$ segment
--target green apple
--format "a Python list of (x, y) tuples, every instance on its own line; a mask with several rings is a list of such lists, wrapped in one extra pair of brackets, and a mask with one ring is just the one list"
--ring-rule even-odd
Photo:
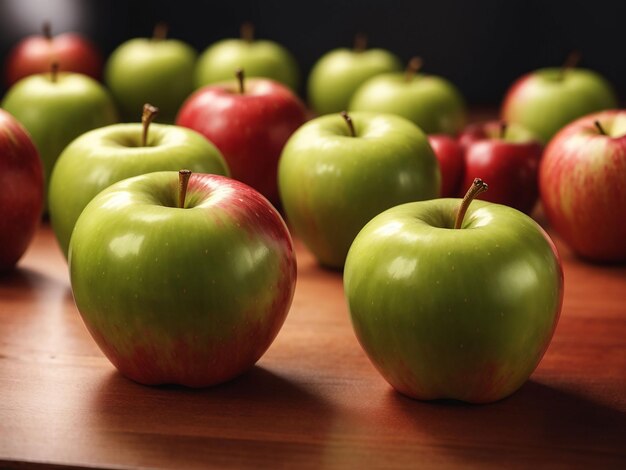
[(311, 108), (319, 115), (342, 112), (347, 109), (351, 98), (360, 85), (369, 79), (380, 74), (401, 71), (402, 67), (400, 60), (392, 53), (381, 48), (366, 49), (364, 36), (358, 35), (353, 49), (343, 48), (332, 50), (321, 57), (314, 65), (308, 79), (308, 98)]
[(279, 214), (263, 196), (245, 184), (222, 176), (181, 172), (181, 180), (177, 172), (155, 172), (127, 179), (110, 186), (91, 201), (80, 216), (70, 242), (69, 257), (70, 279), (76, 305), (88, 329), (104, 353), (124, 376), (144, 384), (179, 384), (194, 387), (206, 386), (229, 380), (251, 367), (271, 344), (285, 320), (295, 291), (296, 261), (290, 234)]
[(461, 204), (461, 199), (442, 199), (404, 204), (385, 211), (370, 221), (357, 236), (348, 254), (344, 274), (344, 285), (354, 329), (360, 343), (373, 363), (387, 381), (399, 392), (420, 400), (454, 399), (472, 403), (488, 403), (506, 397), (522, 386), (537, 366), (548, 346), (558, 321), (563, 295), (563, 273), (556, 248), (542, 228), (528, 216), (510, 207), (476, 200), (467, 211), (467, 204), (475, 194), (469, 194)]
[(599, 74), (591, 70), (564, 66), (560, 68), (544, 68), (525, 75), (517, 80), (510, 88), (505, 97), (501, 113), (504, 120), (513, 123), (519, 123), (538, 135), (545, 144), (564, 126), (578, 118), (597, 111), (618, 107), (617, 98), (609, 82)]
[(421, 65), (421, 61), (414, 59), (410, 62), (407, 72), (382, 74), (368, 80), (359, 87), (350, 102), (349, 111), (366, 111), (397, 114), (410, 120), (420, 127), (426, 134), (442, 134), (455, 135), (464, 127), (466, 119), (466, 112), (464, 100), (459, 91), (454, 85), (444, 78), (433, 75), (424, 75), (417, 72)]
[(61, 249), (67, 255), (70, 238), (77, 219), (87, 204), (102, 190), (116, 182), (130, 177), (151, 172), (187, 168), (195, 172), (229, 175), (227, 166), (219, 150), (200, 134), (190, 129), (171, 125), (153, 124), (148, 128), (156, 110), (147, 104), (143, 117), (143, 124), (116, 124), (91, 131), (74, 140), (61, 155), (53, 172), (49, 190), (50, 220)]
[(104, 88), (98, 82), (84, 75), (53, 70), (52, 73), (31, 75), (17, 82), (8, 92), (2, 102), (2, 107), (20, 121), (30, 134), (38, 150), (43, 163), (46, 186), (49, 181), (51, 173), (57, 159), (63, 150), (73, 139), (90, 130), (117, 122), (117, 114), (112, 99)]
[(307, 123), (294, 133), (285, 146), (279, 162), (278, 176), (279, 190), (284, 209), (291, 226), (323, 266), (342, 269), (350, 245), (361, 228), (375, 215), (395, 205), (410, 201), (434, 198), (439, 195), (440, 177), (438, 163), (425, 135), (411, 122), (398, 116), (356, 112), (349, 116), (344, 113), (319, 117)]
[(134, 120), (138, 109), (145, 103), (152, 103), (160, 109), (159, 121), (172, 123), (181, 104), (193, 90), (193, 75), (197, 54), (191, 46), (179, 40), (165, 38), (164, 26), (158, 23), (153, 38), (134, 38), (120, 45), (110, 56), (105, 66), (105, 81), (112, 93), (125, 120)]
[(263, 77), (275, 80), (285, 85), (295, 92), (298, 88), (300, 79), (299, 67), (295, 59), (289, 51), (278, 43), (268, 40), (259, 40), (254, 38), (252, 25), (246, 23), (242, 26), (240, 39), (225, 39), (217, 42), (208, 47), (199, 57), (195, 71), (195, 87), (200, 88), (205, 85), (231, 80), (237, 69), (244, 69), (247, 77)]

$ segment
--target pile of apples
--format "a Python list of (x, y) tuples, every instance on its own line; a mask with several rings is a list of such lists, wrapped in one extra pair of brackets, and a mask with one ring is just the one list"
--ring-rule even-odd
[(296, 261), (291, 235), (278, 209), (322, 266), (344, 270), (344, 286), (356, 335), (371, 360), (396, 390), (419, 399), (452, 398), (474, 403), (494, 402), (516, 391), (536, 368), (552, 337), (562, 305), (563, 277), (559, 256), (549, 237), (529, 215), (540, 197), (548, 219), (576, 253), (589, 260), (620, 262), (626, 257), (626, 112), (617, 110), (615, 93), (603, 77), (572, 63), (527, 74), (510, 87), (502, 108), (502, 120), (466, 126), (466, 106), (459, 90), (445, 78), (423, 73), (421, 60), (413, 57), (405, 68), (391, 51), (368, 48), (364, 36), (357, 36), (353, 49), (338, 49), (321, 56), (307, 79), (308, 109), (297, 95), (302, 78), (295, 58), (279, 43), (255, 39), (252, 25), (243, 25), (240, 39), (221, 40), (199, 55), (185, 42), (167, 38), (167, 26), (159, 23), (150, 39), (133, 39), (119, 46), (105, 63), (94, 45), (78, 34), (52, 36), (47, 25), (43, 35), (24, 39), (6, 60), (5, 73), (9, 89), (0, 107), (0, 269), (11, 269), (29, 244), (42, 212), (47, 212), (61, 249), (67, 258), (75, 301), (86, 326), (106, 356), (125, 376), (144, 384), (176, 383), (199, 388), (229, 380), (251, 367), (269, 347), (287, 316), (295, 289)]

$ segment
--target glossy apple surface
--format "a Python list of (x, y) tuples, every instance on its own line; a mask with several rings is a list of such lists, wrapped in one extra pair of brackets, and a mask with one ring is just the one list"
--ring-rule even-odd
[(119, 124), (108, 126), (88, 132), (74, 140), (62, 153), (55, 166), (51, 179), (49, 194), (49, 205), (50, 219), (57, 239), (63, 252), (67, 255), (71, 233), (79, 216), (87, 204), (102, 190), (116, 182), (130, 177), (152, 172), (169, 170), (174, 171), (185, 168), (198, 173), (229, 174), (225, 161), (216, 147), (195, 131), (177, 126), (153, 124), (149, 127), (148, 139), (144, 147), (141, 142), (142, 124)]
[[(597, 113), (584, 117), (567, 126), (556, 135), (547, 147), (540, 167), (539, 182), (541, 198), (545, 212), (550, 222), (572, 249), (579, 255), (590, 260), (604, 262), (626, 262), (626, 164), (626, 110), (616, 110)], [(596, 120), (606, 133), (601, 133), (595, 124)]]
[(0, 189), (0, 247), (0, 272), (11, 269), (21, 257), (32, 240), (42, 214), (44, 189), (43, 172), (42, 164), (36, 148), (25, 129), (20, 125), (18, 121), (5, 111), (0, 110)]
[(373, 363), (386, 380), (399, 392), (421, 400), (454, 399), (472, 403), (488, 403), (506, 397), (521, 387), (535, 369), (547, 348), (557, 324), (562, 302), (563, 278), (559, 257), (549, 237), (531, 218), (509, 207), (480, 201), (471, 204), (460, 229), (452, 228), (461, 199), (439, 199), (401, 205), (388, 210), (374, 218), (357, 236), (348, 255), (344, 272), (344, 284), (354, 329), (360, 343)]
[(285, 144), (291, 135), (307, 119), (307, 111), (301, 101), (287, 88), (271, 79), (246, 79), (243, 94), (239, 90), (239, 86), (235, 80), (205, 87), (195, 92), (184, 104), (176, 120), (177, 124), (198, 131), (217, 146), (222, 153), (231, 171), (231, 176), (251, 186), (259, 191), (273, 203), (278, 203), (277, 174), (278, 160)]
[(158, 172), (123, 180), (108, 188), (91, 201), (79, 218), (70, 243), (69, 258), (71, 284), (77, 307), (88, 329), (103, 352), (123, 375), (142, 384), (179, 384), (192, 387), (204, 387), (229, 380), (249, 369), (269, 347), (284, 322), (293, 297), (296, 275), (296, 262), (290, 235), (280, 216), (267, 200), (246, 185), (223, 176), (191, 174), (184, 209), (177, 206), (179, 181), (177, 172)]
[(398, 116), (356, 112), (350, 114), (355, 131), (354, 137), (343, 117), (338, 114), (319, 117), (302, 126), (289, 140), (280, 159), (279, 170), (279, 184), (282, 203), (291, 226), (323, 266), (342, 269), (350, 245), (361, 228), (373, 217), (389, 207), (406, 202), (433, 198), (439, 195), (440, 177), (437, 161), (425, 135), (411, 122)]
[(437, 158), (439, 164), (441, 175), (441, 182), (440, 197), (454, 197), (458, 195), (464, 172), (464, 151), (458, 140), (450, 136), (442, 134), (435, 134), (428, 136), (429, 142)]
[(510, 88), (505, 97), (501, 114), (504, 121), (520, 124), (538, 135), (545, 144), (564, 126), (578, 118), (593, 112), (618, 107), (617, 99), (610, 83), (598, 73), (588, 69), (572, 68), (564, 71), (559, 68), (545, 68), (525, 75), (517, 80)]

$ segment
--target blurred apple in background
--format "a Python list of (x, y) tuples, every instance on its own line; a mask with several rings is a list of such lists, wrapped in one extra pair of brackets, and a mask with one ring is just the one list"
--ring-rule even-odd
[(458, 140), (450, 136), (442, 134), (434, 134), (428, 136), (429, 142), (437, 158), (439, 164), (441, 175), (441, 184), (440, 197), (455, 197), (458, 195), (464, 172), (464, 151)]
[(351, 98), (360, 85), (369, 79), (382, 73), (397, 72), (402, 71), (402, 63), (392, 52), (378, 48), (368, 49), (365, 35), (356, 35), (354, 49), (342, 48), (333, 50), (328, 52), (318, 59), (311, 70), (308, 80), (308, 100), (313, 111), (319, 115), (341, 112), (348, 109)]
[(307, 111), (304, 105), (288, 88), (273, 80), (258, 78), (244, 80), (243, 71), (237, 71), (237, 79), (201, 88), (188, 98), (182, 107), (176, 121), (177, 124), (198, 131), (217, 146), (222, 153), (231, 171), (231, 176), (251, 186), (260, 192), (274, 204), (278, 204), (277, 171), (279, 158), (282, 150), (289, 137), (306, 120)]
[(580, 57), (576, 54), (572, 54), (561, 68), (544, 68), (522, 76), (510, 87), (505, 97), (501, 113), (502, 119), (511, 123), (518, 123), (532, 131), (546, 144), (562, 127), (580, 117), (593, 112), (617, 107), (618, 103), (615, 93), (610, 83), (595, 71), (575, 67)]
[(547, 147), (540, 167), (539, 184), (542, 203), (549, 221), (569, 246), (579, 255), (590, 260), (604, 262), (626, 262), (626, 110), (612, 110), (589, 115), (575, 121), (564, 128), (552, 139)]
[(247, 77), (260, 77), (269, 78), (279, 82), (296, 92), (299, 86), (300, 74), (297, 62), (291, 53), (283, 46), (273, 41), (254, 39), (254, 26), (250, 23), (244, 23), (241, 28), (241, 39), (225, 39), (217, 42), (208, 47), (199, 57), (195, 72), (195, 87), (199, 88), (205, 85), (231, 80), (236, 69), (245, 69)]
[(33, 237), (42, 213), (44, 194), (44, 186), (43, 167), (36, 148), (24, 127), (20, 125), (18, 121), (5, 111), (0, 110), (0, 271), (4, 271), (12, 268), (23, 254)]
[(106, 63), (105, 80), (125, 121), (134, 121), (138, 112), (145, 103), (151, 103), (160, 109), (159, 120), (165, 122), (173, 122), (180, 107), (184, 101), (193, 90), (193, 74), (196, 58), (196, 51), (189, 45), (179, 40), (167, 38), (167, 26), (162, 22), (155, 26), (153, 38), (136, 38), (125, 42), (115, 49)]
[(458, 89), (446, 79), (432, 75), (426, 75), (418, 73), (421, 68), (422, 63), (419, 58), (414, 57), (410, 62), (405, 73), (390, 73), (378, 75), (368, 80), (357, 89), (349, 105), (349, 111), (366, 111), (397, 114), (410, 120), (420, 127), (425, 133), (432, 134), (440, 133), (454, 135), (462, 129), (465, 124), (466, 116), (465, 103)]
[(26, 76), (49, 71), (52, 62), (58, 62), (60, 71), (67, 71), (85, 74), (97, 80), (101, 78), (103, 62), (102, 55), (94, 44), (81, 34), (68, 32), (53, 37), (50, 23), (46, 22), (43, 26), (42, 34), (27, 37), (18, 43), (10, 52), (5, 63), (6, 84), (10, 86)]

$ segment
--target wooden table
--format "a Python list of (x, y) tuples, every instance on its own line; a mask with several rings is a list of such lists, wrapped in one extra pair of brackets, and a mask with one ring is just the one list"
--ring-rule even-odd
[(72, 300), (66, 265), (49, 227), (43, 226), (16, 272), (0, 279), (0, 467), (63, 465), (82, 467), (165, 467), (172, 468), (213, 467), (361, 468), (540, 467), (626, 468), (626, 268), (593, 266), (579, 261), (556, 239), (563, 258), (566, 280), (564, 308), (553, 342), (531, 381), (511, 397), (493, 405), (471, 406), (448, 402), (425, 403), (411, 400), (394, 392), (372, 367), (353, 336), (343, 295), (341, 274), (320, 269), (306, 250), (298, 244), (299, 275), (297, 291), (289, 317), (273, 345), (253, 370), (233, 382), (205, 390), (141, 386), (120, 376), (100, 352), (86, 331)]

